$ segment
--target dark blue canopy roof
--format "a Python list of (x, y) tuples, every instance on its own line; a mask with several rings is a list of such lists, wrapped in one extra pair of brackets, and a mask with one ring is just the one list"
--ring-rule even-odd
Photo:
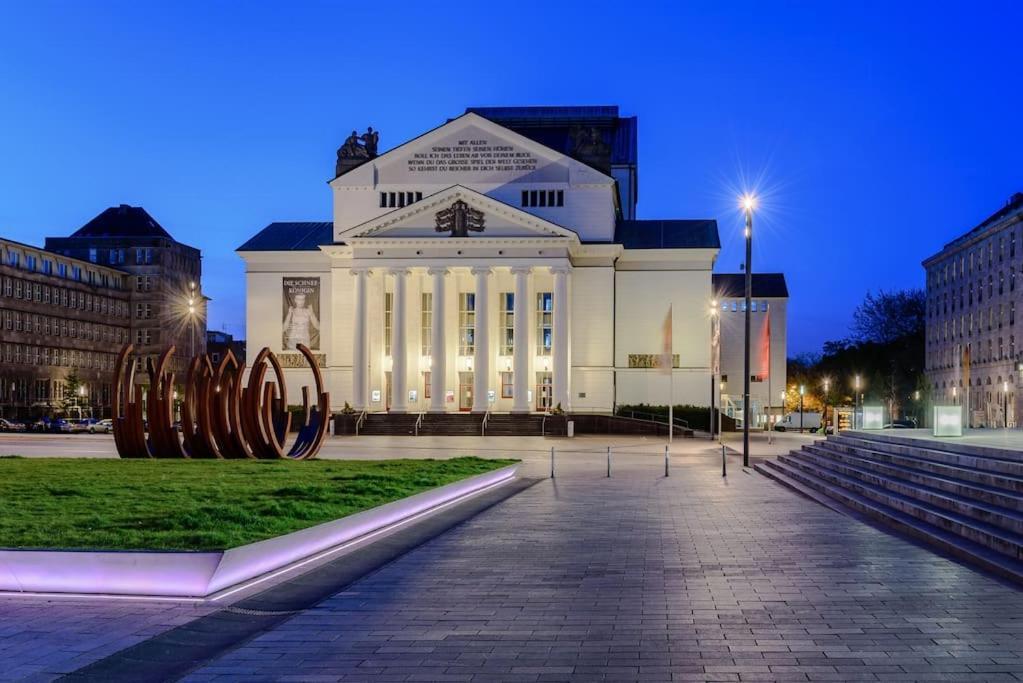
[(239, 247), (236, 251), (278, 251), (305, 250), (316, 251), (320, 245), (333, 244), (333, 222), (274, 222), (263, 229)]
[(710, 219), (696, 219), (692, 220), (621, 220), (617, 222), (614, 241), (622, 245), (627, 249), (673, 249), (696, 248), (720, 248), (720, 244), (716, 220)]

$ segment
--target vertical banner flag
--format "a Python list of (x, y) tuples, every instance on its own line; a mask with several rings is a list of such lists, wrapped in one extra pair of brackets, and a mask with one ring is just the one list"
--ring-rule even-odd
[(674, 398), (673, 387), (673, 350), (672, 327), (672, 306), (670, 305), (663, 325), (662, 334), (662, 352), (660, 360), (660, 370), (661, 374), (667, 374), (669, 379), (668, 406), (668, 439), (670, 443), (673, 439), (674, 426), (673, 413)]
[(712, 320), (712, 357), (711, 362), (712, 366), (711, 371), (714, 376), (720, 376), (721, 372), (721, 323), (720, 312)]
[(662, 333), (662, 350), (659, 367), (661, 374), (671, 375), (673, 368), (672, 315), (672, 309), (669, 304), (669, 309), (663, 324)]
[(770, 343), (771, 334), (770, 323), (770, 316), (764, 316), (765, 320), (765, 332), (761, 339), (761, 367), (760, 371), (761, 381), (768, 380), (770, 373), (770, 364), (771, 356), (770, 352), (771, 348)]

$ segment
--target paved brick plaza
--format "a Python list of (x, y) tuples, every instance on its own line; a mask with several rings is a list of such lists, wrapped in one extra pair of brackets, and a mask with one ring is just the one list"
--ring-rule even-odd
[[(699, 441), (677, 444), (670, 478), (663, 479), (663, 463), (654, 444), (643, 454), (615, 456), (615, 476), (608, 481), (600, 453), (562, 455), (557, 482), (543, 481), (396, 561), (268, 633), (208, 663), (188, 680), (522, 680), (527, 681), (660, 680), (963, 680), (1023, 680), (1023, 592), (806, 500), (756, 474), (745, 474), (733, 463), (727, 481), (721, 481), (718, 458)], [(156, 603), (32, 603), (0, 600), (0, 678), (50, 678), (206, 611)], [(525, 468), (531, 475), (543, 472), (547, 461), (535, 454)]]
[(545, 481), (424, 546), (193, 675), (191, 681), (323, 676), (325, 680), (786, 680), (1023, 680), (1023, 593), (939, 556), (805, 500), (761, 477), (734, 469), (725, 483), (708, 455), (686, 457), (664, 480), (656, 456), (620, 458), (615, 478), (603, 478), (593, 457), (584, 465), (563, 463), (557, 483)]

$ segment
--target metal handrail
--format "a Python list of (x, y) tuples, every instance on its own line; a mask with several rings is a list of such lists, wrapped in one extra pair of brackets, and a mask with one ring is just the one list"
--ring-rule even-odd
[(361, 428), (365, 420), (367, 415), (367, 411), (363, 410), (360, 414), (356, 424), (355, 433), (357, 437)]
[[(645, 419), (649, 421), (667, 424), (667, 418), (658, 414), (641, 411), (628, 411), (628, 414), (622, 413), (616, 413), (616, 416), (625, 417), (632, 419)], [(674, 417), (673, 422), (674, 425), (683, 427), (687, 429), (690, 428), (688, 421), (682, 418)], [(638, 416), (645, 416), (643, 417), (636, 417)]]
[(491, 414), (491, 410), (487, 410), (484, 415), (484, 417), (481, 426), (481, 436), (485, 436), (485, 434), (487, 423)]
[(421, 411), (418, 416), (414, 426), (414, 435), (418, 437), (420, 427), (424, 419), (425, 411)]

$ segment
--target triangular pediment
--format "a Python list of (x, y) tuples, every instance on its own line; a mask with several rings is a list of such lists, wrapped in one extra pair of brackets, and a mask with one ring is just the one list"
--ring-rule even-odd
[(448, 122), (383, 154), (340, 176), (330, 183), (335, 186), (418, 185), (437, 185), (446, 186), (470, 181), (474, 184), (551, 183), (596, 184), (613, 184), (613, 178), (589, 166), (474, 113), (470, 112)]
[(441, 240), (453, 237), (465, 237), (475, 239), (500, 238), (578, 238), (575, 232), (466, 187), (455, 185), (402, 208), (394, 210), (341, 233), (338, 240), (347, 242), (365, 238), (417, 238), (435, 238)]

